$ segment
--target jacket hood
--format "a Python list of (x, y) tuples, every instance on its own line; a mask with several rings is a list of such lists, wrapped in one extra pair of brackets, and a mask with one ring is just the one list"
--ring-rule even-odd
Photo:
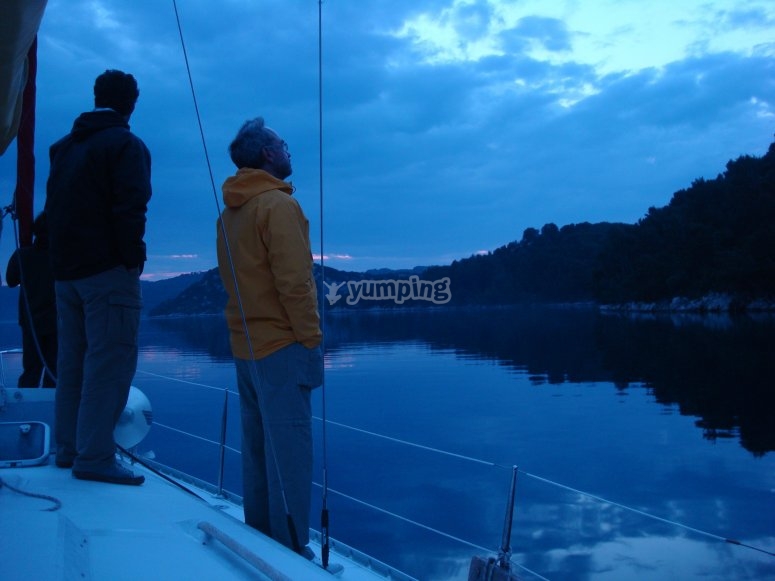
[(81, 141), (95, 133), (108, 128), (119, 127), (129, 130), (129, 125), (126, 118), (113, 110), (104, 109), (82, 113), (75, 121), (71, 133), (72, 137), (77, 141)]
[(292, 185), (275, 177), (263, 170), (248, 168), (243, 168), (238, 170), (237, 174), (227, 179), (222, 186), (223, 200), (226, 206), (232, 208), (240, 207), (253, 198), (268, 191), (279, 190), (291, 195), (294, 190)]

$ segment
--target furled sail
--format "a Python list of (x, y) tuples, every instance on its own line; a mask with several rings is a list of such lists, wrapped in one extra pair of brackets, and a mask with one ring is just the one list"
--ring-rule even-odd
[(4, 0), (0, 6), (0, 90), (0, 156), (4, 153), (17, 134), (21, 117), (23, 91), (26, 84), (28, 67), (27, 56), (38, 31), (46, 5), (47, 0)]

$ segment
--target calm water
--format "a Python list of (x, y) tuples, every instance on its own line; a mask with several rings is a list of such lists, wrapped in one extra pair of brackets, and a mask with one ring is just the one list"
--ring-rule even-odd
[[(516, 562), (548, 579), (609, 580), (647, 579), (760, 580), (775, 578), (775, 556), (723, 542), (727, 537), (770, 551), (775, 551), (775, 317), (629, 317), (602, 315), (589, 309), (535, 309), (370, 313), (327, 316), (326, 432), (331, 535), (423, 580), (466, 579), (470, 556), (499, 546), (512, 465), (520, 466), (512, 545)], [(152, 450), (159, 460), (216, 482), (219, 440), (224, 399), (229, 401), (225, 488), (239, 493), (238, 400), (226, 333), (219, 317), (142, 322), (140, 371), (134, 383), (152, 400), (156, 424), (140, 450)], [(315, 420), (317, 482), (322, 482), (322, 421)], [(4, 346), (14, 345), (19, 332), (10, 324), (2, 327)], [(322, 416), (322, 390), (315, 390), (315, 415)], [(315, 490), (313, 525), (321, 508), (319, 489)], [(540, 578), (522, 570), (524, 580)], [(198, 434), (198, 440), (176, 430)]]

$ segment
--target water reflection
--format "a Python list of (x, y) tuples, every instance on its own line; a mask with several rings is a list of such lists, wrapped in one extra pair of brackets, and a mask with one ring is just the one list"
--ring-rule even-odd
[[(713, 447), (702, 441), (691, 421), (678, 415), (660, 415), (646, 389), (631, 389), (623, 400), (609, 383), (571, 382), (537, 385), (521, 372), (506, 373), (498, 361), (460, 357), (448, 349), (432, 351), (426, 342), (404, 341), (378, 345), (342, 344), (332, 353), (332, 360), (344, 355), (351, 365), (333, 368), (328, 408), (336, 421), (460, 454), (451, 458), (335, 427), (329, 428), (330, 467), (335, 489), (480, 546), (493, 546), (498, 539), (511, 462), (521, 466), (513, 544), (519, 563), (552, 579), (717, 579), (716, 569), (761, 570), (735, 579), (764, 579), (775, 570), (767, 559), (742, 550), (730, 551), (723, 544), (664, 521), (652, 520), (621, 506), (634, 507), (669, 521), (678, 521), (716, 534), (741, 535), (757, 545), (772, 546), (772, 462), (763, 462), (729, 441)], [(370, 512), (337, 499), (335, 512), (340, 520), (335, 535), (424, 579), (466, 579), (462, 566), (471, 549)], [(649, 549), (684, 539), (680, 547), (693, 547), (704, 559), (698, 562), (693, 554), (658, 556)], [(602, 502), (555, 484), (572, 486), (616, 502)], [(494, 463), (467, 461), (460, 456)]]
[(232, 361), (229, 339), (225, 321), (223, 316), (198, 316), (143, 319), (141, 326), (141, 343), (149, 352), (160, 346), (165, 347), (173, 346), (194, 353), (206, 354), (215, 361), (223, 362)]
[[(630, 386), (646, 386), (656, 401), (664, 406), (667, 413), (676, 408), (681, 414), (697, 418), (696, 424), (706, 439), (737, 438), (745, 449), (758, 456), (775, 449), (775, 390), (771, 389), (775, 372), (775, 357), (771, 356), (775, 339), (775, 319), (768, 316), (638, 316), (602, 314), (592, 308), (536, 308), (403, 310), (329, 314), (326, 319), (326, 347), (331, 356), (344, 351), (350, 346), (414, 342), (426, 343), (433, 351), (450, 351), (460, 359), (490, 360), (519, 374), (526, 373), (534, 385), (611, 382), (624, 394)], [(226, 330), (221, 317), (194, 317), (179, 319), (148, 320), (145, 324), (151, 346), (158, 328), (158, 341), (165, 342), (172, 336), (188, 349), (206, 354), (218, 361), (231, 360)], [(347, 365), (346, 360), (339, 358), (336, 365)]]
[[(667, 522), (676, 521), (723, 538), (729, 537), (772, 550), (775, 545), (774, 519), (775, 462), (771, 451), (773, 405), (766, 388), (774, 367), (766, 353), (773, 337), (772, 320), (604, 316), (592, 310), (532, 309), (370, 313), (328, 316), (328, 470), (332, 536), (419, 578), (431, 581), (465, 581), (469, 558), (478, 551), (457, 539), (495, 550), (500, 537), (511, 465), (520, 465), (513, 541), (515, 561), (549, 579), (589, 581), (659, 579), (718, 581), (775, 579), (775, 558)], [(155, 424), (141, 449), (186, 472), (216, 483), (223, 401), (227, 401), (225, 488), (240, 494), (239, 417), (234, 378), (226, 331), (221, 317), (142, 321), (140, 372), (134, 381), (153, 402)], [(360, 504), (351, 497), (454, 536), (448, 538)], [(322, 474), (321, 421), (315, 421), (315, 475)], [(456, 453), (452, 457), (401, 444), (397, 439)], [(314, 494), (313, 524), (320, 513), (320, 495)], [(392, 440), (354, 431), (349, 426), (391, 436)], [(638, 509), (665, 520), (652, 520), (623, 507)], [(744, 399), (744, 393), (757, 395), (761, 409)], [(18, 327), (13, 325), (13, 339), (4, 342), (18, 346)], [(313, 405), (320, 416), (320, 390), (316, 390)], [(579, 489), (609, 500), (604, 502), (580, 493)]]
[[(720, 434), (738, 437), (749, 450), (764, 453), (768, 440), (755, 438), (757, 424), (766, 435), (772, 427), (753, 421), (732, 380), (745, 373), (749, 383), (771, 376), (771, 364), (764, 354), (773, 334), (770, 321), (728, 320), (611, 317), (587, 309), (519, 309), (369, 313), (329, 316), (327, 322), (328, 406), (327, 452), (332, 536), (424, 580), (464, 580), (473, 548), (455, 539), (494, 549), (499, 540), (512, 463), (521, 465), (513, 542), (516, 562), (551, 579), (767, 579), (775, 572), (772, 558), (666, 522), (673, 520), (722, 537), (733, 536), (756, 546), (773, 546), (773, 458), (753, 455)], [(222, 317), (144, 321), (142, 367), (180, 379), (233, 388), (233, 369)], [(155, 387), (142, 377), (159, 420), (217, 441), (222, 393), (179, 387)], [(182, 469), (213, 481), (217, 446), (153, 430), (147, 444), (161, 460), (173, 458)], [(226, 488), (239, 493), (239, 455), (227, 450)], [(228, 447), (239, 449), (238, 415), (231, 411), (227, 428)], [(315, 422), (316, 474), (322, 474), (322, 422)], [(378, 507), (454, 537), (441, 535), (371, 508)], [(399, 439), (458, 454), (446, 457), (422, 447), (406, 447)], [(633, 507), (665, 520), (653, 520), (623, 507)], [(320, 513), (320, 496), (313, 495), (313, 514)], [(580, 489), (612, 501), (602, 502), (580, 493)], [(351, 427), (391, 436), (382, 439)], [(313, 404), (320, 416), (320, 391)], [(226, 396), (235, 411), (236, 396)]]

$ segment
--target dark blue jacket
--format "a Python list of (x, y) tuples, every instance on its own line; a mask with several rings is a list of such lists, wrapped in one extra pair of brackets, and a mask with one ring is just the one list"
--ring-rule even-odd
[(150, 153), (142, 141), (130, 132), (126, 118), (111, 110), (98, 110), (81, 114), (76, 120), (72, 132), (50, 147), (51, 168), (47, 186), (46, 212), (48, 217), (52, 266), (56, 280), (72, 280), (88, 277), (121, 265), (142, 270), (146, 257), (144, 238), (147, 206), (151, 196), (151, 164)]
[[(54, 280), (51, 270), (49, 253), (47, 245), (38, 239), (33, 246), (19, 248), (12, 255), (7, 265), (6, 274), (6, 281), (9, 287), (21, 286), (18, 302), (18, 323), (23, 328), (30, 328), (29, 321), (31, 316), (36, 332), (40, 335), (57, 334), (57, 316)], [(29, 317), (27, 312), (29, 306)]]

